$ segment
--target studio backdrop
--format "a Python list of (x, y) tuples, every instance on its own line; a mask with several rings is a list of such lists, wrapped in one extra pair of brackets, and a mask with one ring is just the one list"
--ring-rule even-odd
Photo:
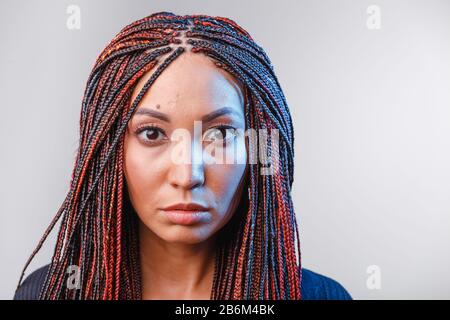
[[(178, 14), (203, 14), (228, 17), (242, 25), (269, 54), (292, 115), (295, 137), (295, 173), (292, 193), (300, 234), (303, 266), (336, 279), (357, 299), (450, 299), (450, 0), (363, 0), (197, 1), (44, 0), (40, 1), (2, 0), (0, 4), (0, 92), (1, 96), (0, 141), (0, 299), (12, 299), (23, 266), (63, 201), (68, 189), (79, 136), (79, 112), (87, 78), (98, 54), (121, 28), (131, 22), (159, 11), (169, 11)], [(28, 269), (27, 274), (50, 261), (55, 241), (56, 228)]]

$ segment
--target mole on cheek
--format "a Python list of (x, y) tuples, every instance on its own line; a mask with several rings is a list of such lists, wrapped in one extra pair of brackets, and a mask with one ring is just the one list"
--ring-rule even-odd
[(158, 103), (156, 106), (157, 109), (160, 109), (160, 105)]

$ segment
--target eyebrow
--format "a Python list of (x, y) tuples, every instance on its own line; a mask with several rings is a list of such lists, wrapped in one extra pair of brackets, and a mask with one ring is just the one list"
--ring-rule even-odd
[[(216, 118), (217, 118), (224, 115), (230, 114), (235, 115), (239, 117), (242, 115), (234, 109), (230, 107), (223, 107), (210, 113), (206, 115), (202, 116), (201, 121), (204, 122), (210, 122)], [(165, 114), (152, 109), (143, 108), (139, 108), (135, 113), (135, 115), (142, 115), (151, 116), (159, 119), (166, 122), (170, 123), (170, 121), (169, 117)]]
[(210, 113), (206, 115), (202, 116), (201, 120), (203, 121), (201, 122), (209, 122), (218, 117), (229, 114), (234, 115), (239, 117), (242, 115), (234, 109), (230, 107), (223, 107)]
[(151, 116), (159, 119), (163, 121), (168, 122), (170, 123), (170, 119), (165, 114), (152, 109), (143, 108), (139, 108), (135, 113), (135, 115), (142, 115)]

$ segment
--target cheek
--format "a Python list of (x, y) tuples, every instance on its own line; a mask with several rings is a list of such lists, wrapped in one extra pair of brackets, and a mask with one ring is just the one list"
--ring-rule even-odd
[[(238, 202), (240, 199), (246, 167), (247, 153), (246, 143), (242, 140), (238, 140), (231, 157), (236, 161), (234, 164), (216, 164), (209, 166), (210, 187), (215, 194), (215, 198), (217, 202), (218, 213), (223, 217), (232, 213), (236, 207)], [(230, 154), (229, 149), (226, 153)]]
[(149, 149), (141, 146), (132, 139), (125, 140), (124, 148), (124, 172), (128, 188), (129, 196), (137, 210), (142, 209), (146, 205), (151, 205), (151, 195), (154, 192), (148, 192), (163, 183), (162, 171), (159, 167), (158, 159), (153, 154), (153, 157)]
[(235, 213), (241, 199), (242, 195), (243, 182), (245, 174), (245, 164), (236, 164), (234, 165), (214, 165), (214, 168), (211, 168), (213, 177), (211, 183), (210, 190), (214, 195), (216, 206), (215, 208), (216, 212), (216, 224), (215, 229), (218, 230), (229, 222)]
[(245, 170), (245, 165), (216, 165), (218, 166), (214, 169), (215, 171), (216, 181), (223, 191), (231, 194), (237, 189)]

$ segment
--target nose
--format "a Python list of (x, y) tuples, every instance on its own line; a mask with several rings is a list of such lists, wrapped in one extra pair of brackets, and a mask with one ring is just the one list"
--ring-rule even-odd
[(176, 188), (180, 188), (190, 190), (202, 186), (204, 183), (204, 171), (202, 165), (192, 164), (175, 164), (171, 171), (171, 175), (170, 180), (171, 185)]
[(188, 190), (202, 186), (205, 181), (204, 164), (202, 155), (203, 149), (201, 141), (197, 141), (197, 139), (193, 139), (193, 141), (183, 142), (183, 147), (182, 155), (176, 161), (172, 161), (170, 165), (169, 176), (169, 183), (174, 187)]

